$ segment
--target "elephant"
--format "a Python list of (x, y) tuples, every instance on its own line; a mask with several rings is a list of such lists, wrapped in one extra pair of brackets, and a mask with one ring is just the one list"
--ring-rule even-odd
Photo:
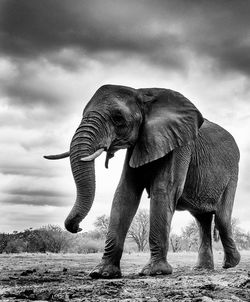
[(166, 275), (172, 273), (172, 268), (167, 259), (171, 221), (175, 210), (188, 210), (194, 217), (199, 227), (200, 241), (196, 269), (214, 269), (211, 232), (213, 218), (220, 236), (224, 251), (223, 269), (236, 266), (241, 259), (232, 236), (231, 217), (238, 176), (239, 150), (233, 136), (220, 126), (204, 118), (192, 102), (178, 92), (162, 88), (144, 88), (136, 89), (124, 86), (107, 84), (99, 88), (87, 104), (83, 112), (81, 122), (72, 139), (69, 151), (61, 154), (44, 156), (48, 159), (61, 159), (69, 156), (77, 193), (75, 204), (65, 221), (65, 226), (68, 231), (74, 233), (81, 231), (79, 224), (90, 210), (95, 194), (95, 178), (94, 161), (102, 152), (106, 152), (105, 167), (118, 149), (127, 149), (122, 174), (113, 199), (108, 230), (106, 237), (105, 248), (101, 261), (90, 273), (91, 278), (117, 278), (122, 276), (120, 266), (125, 238), (133, 218), (138, 208), (144, 188), (150, 196), (150, 226), (149, 237), (150, 259), (141, 271), (139, 275)]

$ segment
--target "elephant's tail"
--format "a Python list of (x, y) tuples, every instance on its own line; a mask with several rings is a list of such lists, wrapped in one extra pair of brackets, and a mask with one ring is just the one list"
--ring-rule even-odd
[(218, 242), (220, 239), (219, 231), (215, 224), (216, 223), (212, 223), (214, 224), (213, 233), (213, 238), (215, 242)]

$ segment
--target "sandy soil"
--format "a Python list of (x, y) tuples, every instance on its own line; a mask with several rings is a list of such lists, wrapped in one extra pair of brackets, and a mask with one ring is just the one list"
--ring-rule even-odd
[(168, 276), (146, 277), (141, 277), (137, 274), (148, 260), (148, 253), (123, 255), (122, 266), (123, 278), (110, 280), (93, 280), (87, 275), (90, 271), (100, 260), (101, 254), (75, 255), (36, 254), (0, 255), (0, 301), (116, 301), (192, 301), (196, 302), (219, 301), (250, 301), (250, 252), (242, 252), (242, 262), (235, 268), (225, 270), (221, 268), (223, 253), (215, 253), (215, 259), (216, 267), (214, 271), (192, 271), (196, 258), (196, 253), (181, 253), (169, 255), (169, 261), (174, 269), (174, 273)]

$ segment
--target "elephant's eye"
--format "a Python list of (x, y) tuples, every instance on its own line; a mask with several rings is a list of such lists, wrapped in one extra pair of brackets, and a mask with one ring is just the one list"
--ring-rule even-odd
[(120, 112), (117, 112), (114, 116), (113, 114), (112, 120), (116, 126), (117, 125), (120, 126), (124, 124), (125, 122), (125, 120), (123, 116)]

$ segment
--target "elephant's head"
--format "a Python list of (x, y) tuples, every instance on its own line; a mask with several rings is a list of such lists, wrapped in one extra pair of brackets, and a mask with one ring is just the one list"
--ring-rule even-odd
[(107, 151), (105, 166), (108, 167), (108, 162), (117, 150), (124, 148), (131, 148), (131, 156), (128, 164), (133, 168), (137, 168), (164, 156), (172, 150), (194, 140), (203, 121), (202, 115), (190, 101), (180, 94), (170, 90), (154, 88), (148, 89), (135, 89), (123, 86), (109, 85), (105, 85), (98, 90), (86, 106), (83, 112), (82, 120), (72, 139), (69, 152), (58, 155), (44, 156), (48, 159), (58, 159), (70, 156), (71, 165), (72, 171), (76, 185), (77, 193), (76, 201), (72, 209), (65, 222), (67, 230), (74, 233), (79, 231), (79, 224), (89, 211), (93, 202), (95, 190), (95, 182), (94, 159), (100, 155), (103, 151)]

